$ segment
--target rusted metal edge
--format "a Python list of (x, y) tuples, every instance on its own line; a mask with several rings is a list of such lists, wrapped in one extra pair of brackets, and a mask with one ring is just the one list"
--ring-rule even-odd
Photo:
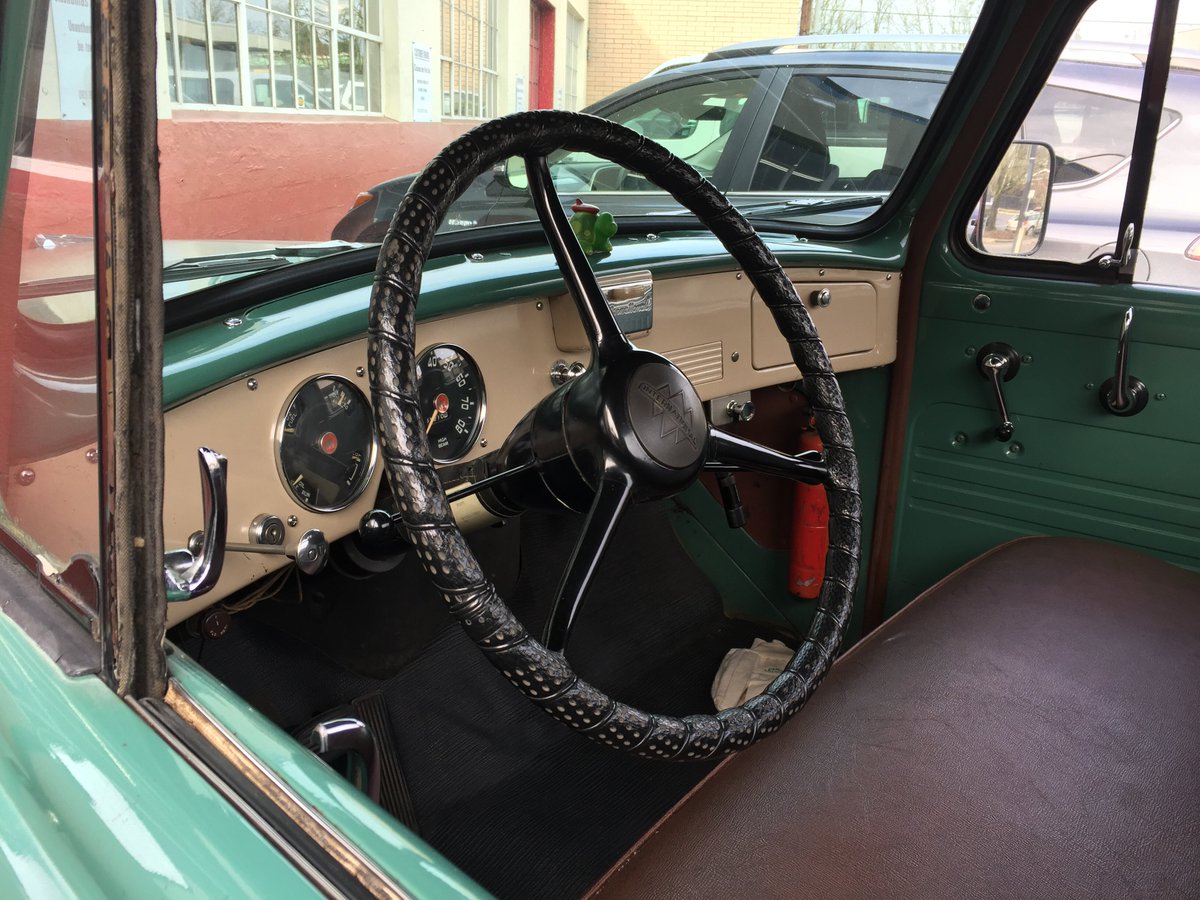
[(192, 698), (175, 679), (169, 679), (164, 701), (166, 706), (214, 747), (239, 773), (268, 798), (317, 845), (348, 872), (371, 896), (387, 900), (411, 900), (411, 896), (352, 844), (325, 819), (264, 765), (233, 735)]

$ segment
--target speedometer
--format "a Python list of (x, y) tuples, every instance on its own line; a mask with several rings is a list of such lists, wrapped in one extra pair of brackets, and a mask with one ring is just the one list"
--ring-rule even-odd
[(376, 446), (370, 406), (362, 392), (346, 379), (331, 374), (308, 380), (294, 392), (286, 405), (278, 427), (278, 466), (281, 477), (292, 496), (305, 507), (321, 513), (343, 509), (359, 496), (369, 483), (376, 461)]
[(417, 367), (419, 402), (433, 460), (439, 464), (457, 461), (468, 453), (481, 430), (485, 414), (485, 395), (482, 377), (476, 362), (462, 349), (447, 343), (428, 348), (419, 356)]

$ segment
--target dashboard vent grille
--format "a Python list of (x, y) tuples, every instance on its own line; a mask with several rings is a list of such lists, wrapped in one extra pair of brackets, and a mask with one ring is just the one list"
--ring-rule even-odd
[(721, 380), (723, 376), (723, 343), (719, 341), (666, 352), (665, 356), (678, 366), (694, 385)]

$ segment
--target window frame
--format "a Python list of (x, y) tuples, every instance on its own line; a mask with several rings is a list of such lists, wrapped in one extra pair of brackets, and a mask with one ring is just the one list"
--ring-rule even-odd
[[(438, 0), (442, 26), (439, 57), (442, 95), (441, 118), (445, 120), (486, 120), (494, 117), (499, 106), (500, 70), (499, 0)], [(456, 22), (462, 17), (478, 22), (478, 34), (475, 40), (476, 65), (464, 60), (462, 48), (458, 46)], [(460, 93), (465, 97), (474, 97), (477, 105), (471, 113), (455, 112), (455, 98)], [(460, 91), (459, 78), (460, 73), (473, 73), (478, 80), (478, 91)], [(476, 10), (473, 14), (465, 11), (471, 6)]]

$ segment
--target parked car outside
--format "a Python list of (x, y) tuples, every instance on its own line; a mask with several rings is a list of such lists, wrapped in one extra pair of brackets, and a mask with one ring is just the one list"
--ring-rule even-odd
[[(862, 48), (862, 37), (781, 38), (733, 45), (710, 52), (698, 62), (678, 61), (584, 109), (649, 136), (691, 163), (747, 213), (769, 208), (774, 218), (840, 224), (865, 217), (888, 196), (912, 154), (958, 60), (957, 52)], [(1055, 151), (1054, 199), (1040, 243), (1010, 248), (1010, 254), (1080, 263), (1112, 251), (1143, 79), (1143, 55), (1127, 45), (1076, 43), (1059, 62), (1017, 136), (1019, 140), (1046, 143)], [(1137, 280), (1188, 285), (1200, 284), (1200, 236), (1186, 223), (1197, 199), (1184, 170), (1190, 164), (1200, 110), (1200, 72), (1181, 66), (1171, 80), (1159, 132), (1159, 151), (1139, 256)], [(678, 211), (676, 204), (636, 174), (582, 153), (558, 154), (551, 170), (564, 207), (580, 197), (618, 216)], [(478, 180), (449, 212), (444, 231), (534, 219), (532, 203), (518, 168), (510, 165)], [(331, 232), (336, 240), (379, 241), (415, 173), (380, 183), (363, 192)], [(974, 246), (996, 255), (1004, 249), (973, 237)], [(927, 38), (913, 37), (911, 43), (928, 46)]]

